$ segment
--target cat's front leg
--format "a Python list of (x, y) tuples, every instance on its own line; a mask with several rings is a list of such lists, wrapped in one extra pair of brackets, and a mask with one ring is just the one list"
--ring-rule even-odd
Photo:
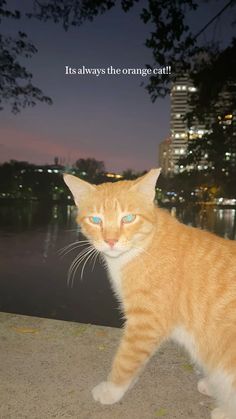
[(198, 381), (197, 387), (199, 392), (204, 395), (211, 396), (212, 396), (211, 391), (209, 385), (208, 379), (206, 377)]
[(128, 389), (137, 381), (137, 375), (148, 360), (162, 339), (153, 326), (149, 325), (143, 327), (136, 325), (126, 325), (123, 337), (116, 355), (113, 362), (111, 373), (109, 374), (108, 381), (102, 382), (93, 389), (92, 393), (95, 400), (103, 404), (112, 404), (120, 400)]
[(123, 396), (126, 391), (129, 387), (129, 385), (117, 385), (111, 381), (103, 381), (95, 387), (93, 388), (92, 393), (93, 397), (95, 401), (98, 401), (103, 404), (112, 404), (118, 402)]

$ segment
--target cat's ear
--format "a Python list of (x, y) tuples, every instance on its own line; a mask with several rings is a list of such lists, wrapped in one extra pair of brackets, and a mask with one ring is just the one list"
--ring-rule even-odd
[(64, 174), (63, 177), (66, 184), (70, 190), (74, 198), (76, 205), (79, 205), (80, 200), (86, 195), (90, 192), (92, 192), (96, 190), (95, 186), (75, 176), (68, 174)]
[(161, 167), (157, 169), (152, 169), (146, 174), (134, 181), (134, 185), (131, 188), (131, 190), (144, 194), (147, 198), (153, 201), (155, 197), (155, 187), (156, 183), (161, 171)]

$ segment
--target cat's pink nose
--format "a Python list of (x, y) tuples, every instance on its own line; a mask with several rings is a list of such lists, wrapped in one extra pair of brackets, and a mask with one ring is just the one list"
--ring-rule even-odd
[(105, 242), (108, 243), (111, 248), (113, 248), (115, 244), (118, 240), (116, 239), (105, 239)]

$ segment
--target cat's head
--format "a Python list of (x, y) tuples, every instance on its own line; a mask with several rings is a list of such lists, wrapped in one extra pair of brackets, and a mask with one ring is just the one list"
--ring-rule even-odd
[(93, 185), (69, 174), (64, 175), (65, 182), (73, 194), (75, 202), (78, 208), (78, 214), (77, 221), (80, 225), (83, 233), (94, 246), (97, 250), (110, 257), (117, 257), (134, 249), (142, 248), (143, 244), (147, 241), (152, 231), (155, 218), (154, 202), (155, 192), (155, 185), (161, 169), (152, 169), (145, 175), (133, 181), (121, 181), (114, 183), (104, 183), (100, 185)]

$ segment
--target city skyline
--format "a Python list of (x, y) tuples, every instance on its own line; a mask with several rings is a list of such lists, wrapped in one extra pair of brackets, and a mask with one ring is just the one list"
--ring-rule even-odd
[[(147, 77), (137, 76), (74, 76), (65, 74), (65, 67), (106, 67), (111, 66), (125, 68), (142, 68), (153, 61), (149, 50), (143, 45), (151, 29), (140, 21), (139, 14), (142, 5), (138, 4), (126, 14), (117, 7), (97, 18), (92, 22), (86, 22), (78, 29), (70, 29), (67, 33), (58, 25), (25, 19), (5, 23), (4, 31), (13, 33), (23, 28), (38, 49), (38, 53), (24, 63), (33, 75), (33, 82), (54, 100), (53, 106), (38, 103), (34, 108), (23, 109), (20, 114), (14, 115), (7, 108), (0, 113), (0, 163), (11, 159), (24, 160), (38, 164), (52, 163), (55, 156), (72, 163), (79, 158), (93, 157), (104, 162), (107, 170), (119, 172), (129, 168), (139, 171), (157, 166), (158, 156), (158, 144), (170, 133), (170, 98), (158, 99), (153, 105), (146, 90), (139, 84), (148, 82)], [(188, 17), (194, 32), (201, 28), (203, 21), (208, 21), (216, 11), (211, 9), (211, 2), (193, 16)], [(12, 7), (18, 7), (17, 2), (13, 0)], [(226, 12), (224, 19), (229, 17)]]

